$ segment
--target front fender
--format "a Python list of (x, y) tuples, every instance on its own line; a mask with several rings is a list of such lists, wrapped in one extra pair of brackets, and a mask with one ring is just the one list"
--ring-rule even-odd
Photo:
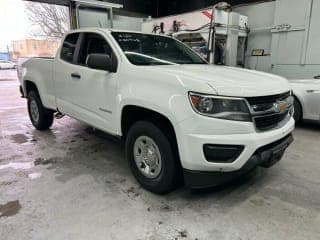
[(121, 121), (122, 113), (123, 109), (127, 106), (135, 106), (144, 108), (149, 110), (154, 111), (168, 118), (171, 123), (174, 127), (180, 122), (191, 116), (192, 112), (191, 106), (190, 106), (186, 96), (178, 95), (174, 95), (169, 97), (167, 101), (163, 101), (162, 103), (152, 101), (152, 100), (143, 99), (135, 97), (131, 97), (121, 98), (121, 101), (119, 103), (119, 110), (116, 115), (115, 123), (117, 123), (117, 132), (122, 136), (121, 125)]
[[(169, 119), (173, 126), (189, 117), (193, 114), (193, 111), (188, 98), (188, 90), (180, 85), (180, 83), (168, 78), (164, 79), (163, 75), (155, 75), (151, 77), (143, 76), (133, 80), (131, 76), (122, 77), (117, 97), (116, 98), (116, 110), (114, 124), (117, 125), (118, 133), (121, 133), (121, 119), (122, 111), (125, 106), (131, 105), (141, 107), (160, 113)], [(132, 79), (126, 81), (122, 79)]]
[(121, 116), (123, 108), (128, 105), (132, 105), (145, 108), (160, 113), (169, 119), (174, 127), (180, 122), (191, 117), (195, 114), (189, 101), (188, 92), (193, 91), (210, 93), (214, 92), (214, 89), (204, 82), (198, 81), (186, 77), (182, 77), (178, 74), (171, 73), (165, 69), (147, 66), (136, 66), (126, 65), (122, 70), (119, 76), (118, 93), (116, 100), (117, 107), (114, 122), (115, 126), (117, 125), (118, 133), (121, 133)]

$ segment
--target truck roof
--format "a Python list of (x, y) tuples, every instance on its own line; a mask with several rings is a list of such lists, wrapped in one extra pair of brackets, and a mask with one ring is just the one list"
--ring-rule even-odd
[[(149, 33), (145, 33), (141, 31), (126, 30), (122, 29), (113, 29), (109, 28), (93, 27), (84, 27), (86, 28), (77, 29), (68, 31), (66, 34), (68, 34), (76, 32), (84, 32), (88, 31), (101, 32), (109, 33), (114, 32), (122, 32), (133, 33), (144, 34), (153, 35), (157, 35), (159, 34)], [(164, 36), (167, 37), (169, 36)]]

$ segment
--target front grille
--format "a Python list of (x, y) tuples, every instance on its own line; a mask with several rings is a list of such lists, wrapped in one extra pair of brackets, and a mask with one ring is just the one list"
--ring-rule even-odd
[(288, 111), (287, 111), (283, 113), (274, 114), (265, 116), (259, 116), (254, 118), (254, 121), (257, 129), (264, 131), (271, 129), (275, 127), (288, 116)]
[(290, 96), (290, 92), (288, 90), (288, 92), (280, 94), (267, 96), (257, 97), (250, 97), (246, 98), (250, 105), (264, 104), (269, 103), (274, 103), (278, 101), (284, 100)]
[[(289, 109), (285, 110), (287, 111), (282, 112), (266, 113), (264, 115), (262, 110), (261, 115), (255, 115), (253, 118), (257, 129), (261, 131), (266, 131), (274, 128), (287, 117), (289, 112)], [(275, 103), (286, 100), (290, 95), (290, 92), (286, 92), (284, 93), (275, 95), (258, 97), (250, 97), (246, 98), (252, 109), (261, 109), (259, 110), (267, 109), (265, 110), (270, 109), (274, 103)]]

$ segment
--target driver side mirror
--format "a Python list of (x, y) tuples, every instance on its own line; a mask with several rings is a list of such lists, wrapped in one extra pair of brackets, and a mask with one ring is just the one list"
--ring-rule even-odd
[(87, 66), (90, 68), (94, 69), (103, 70), (111, 72), (116, 72), (117, 68), (117, 62), (112, 59), (113, 58), (109, 56), (111, 55), (105, 54), (99, 54), (95, 53), (93, 54), (89, 54), (87, 58)]

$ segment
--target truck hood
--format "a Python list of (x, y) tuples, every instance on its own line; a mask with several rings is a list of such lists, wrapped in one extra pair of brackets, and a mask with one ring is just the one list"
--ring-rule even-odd
[[(196, 85), (195, 80), (198, 85), (205, 83), (208, 88), (208, 93), (214, 92), (214, 94), (222, 95), (226, 96), (243, 97), (261, 96), (272, 95), (285, 92), (291, 90), (287, 80), (281, 77), (274, 75), (256, 71), (233, 67), (220, 66), (208, 65), (204, 64), (198, 65), (193, 64), (191, 65), (166, 65), (154, 67), (164, 72), (173, 75), (181, 81), (183, 85), (187, 87), (189, 91), (198, 91), (198, 89), (194, 89)], [(199, 89), (203, 89), (202, 85)]]

